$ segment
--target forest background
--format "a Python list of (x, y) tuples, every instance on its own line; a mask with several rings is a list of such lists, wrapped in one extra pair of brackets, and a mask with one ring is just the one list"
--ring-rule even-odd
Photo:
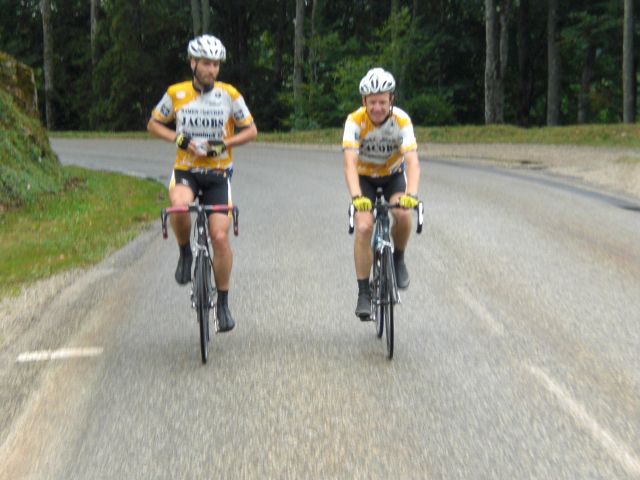
[(227, 48), (227, 58), (219, 79), (235, 85), (243, 94), (261, 131), (301, 130), (341, 126), (347, 114), (361, 104), (356, 85), (371, 66), (383, 66), (397, 77), (397, 104), (411, 115), (415, 124), (426, 126), (506, 123), (524, 127), (598, 123), (633, 123), (637, 119), (639, 6), (637, 0), (273, 0), (0, 0), (0, 48), (34, 69), (41, 115), (48, 130), (143, 131), (152, 109), (170, 84), (190, 78), (185, 46), (195, 34), (211, 33), (219, 37)]

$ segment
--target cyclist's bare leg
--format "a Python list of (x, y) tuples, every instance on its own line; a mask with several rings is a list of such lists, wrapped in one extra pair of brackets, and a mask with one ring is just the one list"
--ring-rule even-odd
[[(180, 285), (186, 285), (191, 279), (191, 269), (192, 255), (189, 242), (191, 221), (189, 213), (171, 215), (170, 220), (180, 251), (180, 255), (176, 269), (175, 276), (176, 282)], [(192, 190), (187, 186), (178, 184), (171, 187), (169, 191), (170, 202), (172, 206), (185, 206), (192, 202), (194, 198)]]
[[(406, 209), (395, 209), (391, 210), (393, 218), (393, 224), (391, 228), (391, 234), (395, 248), (402, 251), (405, 250), (411, 233), (412, 223), (411, 211)], [(390, 204), (397, 204), (402, 193), (395, 193), (390, 198)]]
[[(411, 215), (411, 211), (406, 209), (392, 209), (392, 215), (394, 220), (391, 230), (391, 234), (394, 244), (394, 265), (397, 284), (399, 288), (404, 289), (409, 286), (409, 276), (404, 259), (404, 254), (411, 232), (412, 220)], [(397, 204), (402, 193), (396, 193), (391, 196), (390, 203)]]
[[(179, 245), (186, 245), (189, 241), (191, 223), (190, 216), (187, 212), (183, 214), (175, 214), (170, 216), (171, 225)], [(169, 195), (171, 206), (186, 206), (194, 201), (193, 191), (185, 185), (178, 184), (169, 189)]]
[(226, 214), (215, 214), (209, 215), (209, 229), (214, 255), (214, 276), (217, 289), (225, 291), (229, 290), (229, 282), (232, 266), (232, 252), (230, 246), (228, 234), (230, 223), (230, 217)]
[(371, 240), (373, 229), (373, 216), (371, 212), (355, 212), (355, 230), (354, 253), (355, 265), (358, 284), (358, 298), (355, 313), (361, 320), (365, 320), (369, 319), (371, 315), (369, 281), (369, 275), (373, 259), (371, 247)]
[(214, 275), (216, 287), (218, 292), (217, 301), (217, 310), (218, 330), (221, 332), (227, 332), (233, 329), (235, 324), (229, 308), (228, 301), (229, 283), (232, 266), (232, 253), (229, 241), (228, 233), (231, 222), (230, 217), (226, 214), (219, 214), (215, 213), (209, 216), (209, 230), (214, 252)]
[(356, 273), (358, 279), (369, 278), (369, 275), (373, 260), (371, 246), (371, 240), (373, 229), (373, 216), (371, 212), (355, 212), (355, 234), (354, 253)]

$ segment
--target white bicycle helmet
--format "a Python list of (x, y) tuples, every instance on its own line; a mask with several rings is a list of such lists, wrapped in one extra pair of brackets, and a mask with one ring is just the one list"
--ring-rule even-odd
[(372, 68), (367, 73), (362, 79), (359, 86), (359, 91), (362, 96), (366, 96), (371, 94), (389, 92), (393, 93), (395, 89), (395, 80), (392, 74), (381, 68)]
[(198, 59), (199, 58), (205, 58), (211, 60), (225, 61), (226, 57), (226, 49), (220, 40), (214, 36), (210, 35), (201, 35), (190, 41), (188, 45), (188, 53), (190, 57)]

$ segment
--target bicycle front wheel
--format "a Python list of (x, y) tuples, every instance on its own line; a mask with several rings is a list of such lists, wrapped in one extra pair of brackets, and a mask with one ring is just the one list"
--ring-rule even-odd
[(387, 353), (388, 359), (392, 359), (393, 355), (394, 347), (394, 310), (393, 303), (389, 301), (384, 306), (384, 320), (386, 335)]
[(383, 310), (381, 302), (382, 296), (382, 290), (384, 276), (382, 270), (381, 256), (379, 252), (375, 252), (374, 256), (373, 271), (371, 290), (371, 296), (372, 300), (371, 311), (374, 316), (376, 333), (378, 338), (382, 337), (384, 325)]
[(383, 272), (382, 281), (383, 289), (382, 294), (381, 311), (383, 311), (384, 325), (386, 335), (387, 353), (388, 359), (392, 359), (394, 348), (394, 278), (392, 254), (390, 248), (386, 248), (383, 257)]
[(197, 257), (195, 272), (196, 272), (194, 280), (198, 293), (196, 297), (197, 305), (197, 313), (200, 332), (200, 345), (202, 362), (207, 364), (208, 356), (209, 330), (209, 323), (210, 301), (209, 297), (211, 281), (211, 269), (208, 258), (201, 254)]

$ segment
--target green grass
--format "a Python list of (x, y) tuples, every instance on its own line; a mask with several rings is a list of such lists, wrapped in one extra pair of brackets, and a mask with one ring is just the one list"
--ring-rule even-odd
[[(522, 144), (526, 143), (636, 148), (640, 146), (640, 123), (634, 124), (600, 124), (523, 128), (511, 125), (482, 125), (431, 127), (415, 126), (416, 137), (420, 143), (432, 142), (439, 143), (505, 143)], [(257, 141), (278, 143), (332, 145), (341, 145), (343, 128), (326, 128), (316, 130), (285, 132), (259, 132)], [(142, 132), (50, 132), (50, 136), (68, 138), (152, 138), (146, 131)]]
[[(474, 126), (430, 127), (415, 126), (416, 139), (421, 143), (431, 142), (438, 143), (497, 143), (520, 144), (530, 143), (556, 145), (571, 145), (636, 148), (640, 148), (640, 124), (615, 124), (611, 125), (577, 125), (571, 126), (523, 128), (507, 125)], [(327, 144), (340, 145), (342, 137), (342, 129), (335, 128), (310, 131), (304, 131), (285, 133), (266, 133), (260, 132), (258, 140), (266, 142)]]
[(0, 242), (3, 252), (0, 258), (0, 297), (17, 294), (22, 286), (63, 271), (96, 263), (134, 238), (152, 220), (158, 218), (160, 208), (166, 204), (165, 187), (156, 182), (116, 174), (96, 172), (75, 168), (64, 168), (67, 180), (63, 191), (55, 195), (42, 195), (38, 199), (19, 208), (0, 212)]
[(626, 164), (634, 164), (632, 165), (640, 164), (640, 157), (624, 156), (617, 159), (618, 164), (619, 163)]
[(155, 138), (145, 130), (143, 131), (115, 132), (111, 131), (49, 131), (48, 134), (49, 138), (79, 138), (83, 139), (98, 138), (136, 139), (148, 139)]

